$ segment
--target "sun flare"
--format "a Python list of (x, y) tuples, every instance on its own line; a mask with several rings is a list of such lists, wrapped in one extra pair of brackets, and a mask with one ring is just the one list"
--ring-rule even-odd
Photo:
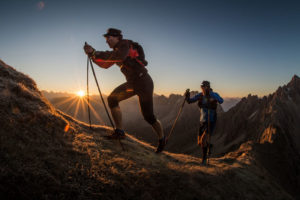
[(78, 91), (76, 94), (78, 95), (76, 96), (83, 97), (85, 96), (85, 92), (82, 90)]

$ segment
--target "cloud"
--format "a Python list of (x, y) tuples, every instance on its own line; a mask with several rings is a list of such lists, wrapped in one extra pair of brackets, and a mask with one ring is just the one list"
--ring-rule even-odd
[(45, 2), (41, 1), (37, 3), (37, 9), (41, 11), (42, 10), (43, 10), (45, 6)]

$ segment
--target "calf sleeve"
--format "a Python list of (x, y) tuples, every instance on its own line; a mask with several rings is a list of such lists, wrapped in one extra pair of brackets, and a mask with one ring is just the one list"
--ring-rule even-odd
[(114, 95), (109, 95), (107, 99), (108, 100), (108, 104), (110, 108), (111, 109), (118, 106), (119, 104), (118, 98)]
[(208, 148), (207, 147), (203, 147), (202, 149), (203, 151), (203, 155), (202, 156), (203, 160), (206, 160), (207, 156), (207, 152)]
[(153, 114), (145, 114), (144, 117), (145, 121), (147, 121), (150, 125), (154, 125), (152, 124), (156, 123), (157, 119), (156, 118)]

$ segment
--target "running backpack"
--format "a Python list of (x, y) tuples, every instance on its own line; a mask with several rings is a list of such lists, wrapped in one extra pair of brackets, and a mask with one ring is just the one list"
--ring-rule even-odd
[(125, 62), (130, 65), (129, 63), (131, 63), (135, 62), (144, 67), (147, 66), (148, 62), (145, 60), (145, 56), (144, 51), (142, 47), (139, 43), (128, 40), (129, 44), (130, 42), (130, 47), (129, 52), (127, 58)]
[[(216, 110), (217, 108), (217, 100), (213, 100), (212, 102), (209, 101), (210, 97), (207, 97), (206, 95), (206, 97), (202, 94), (199, 99), (198, 101), (198, 105), (200, 108), (204, 108)], [(207, 102), (204, 104), (203, 105), (203, 100), (205, 97)]]

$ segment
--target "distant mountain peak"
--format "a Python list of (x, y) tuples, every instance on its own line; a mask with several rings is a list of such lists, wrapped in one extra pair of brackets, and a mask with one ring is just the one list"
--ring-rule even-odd
[(298, 76), (295, 74), (292, 79), (292, 81), (297, 80), (299, 81), (300, 80), (299, 76)]
[(296, 73), (292, 78), (291, 81), (286, 85), (289, 87), (300, 87), (300, 79), (298, 75), (297, 77)]

